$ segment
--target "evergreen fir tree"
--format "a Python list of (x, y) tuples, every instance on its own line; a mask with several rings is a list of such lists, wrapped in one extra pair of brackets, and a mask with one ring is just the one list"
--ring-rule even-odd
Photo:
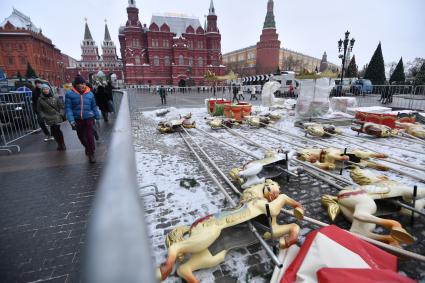
[(22, 76), (19, 70), (16, 75), (16, 77), (20, 80), (18, 81), (22, 81)]
[(367, 79), (371, 80), (371, 82), (375, 85), (382, 85), (384, 84), (386, 80), (385, 73), (385, 68), (383, 56), (382, 54), (381, 43), (379, 43), (371, 59), (369, 64), (364, 78)]
[(349, 78), (353, 78), (358, 76), (358, 68), (355, 61), (355, 57), (354, 54), (347, 68), (347, 71), (345, 77)]
[(390, 84), (393, 82), (400, 83), (404, 83), (405, 81), (404, 65), (401, 57), (396, 67), (391, 75), (390, 80), (389, 79)]
[(421, 67), (419, 71), (416, 75), (415, 80), (415, 85), (425, 85), (425, 62), (424, 62)]
[(26, 76), (25, 74), (26, 78), (37, 78), (37, 76), (34, 70), (29, 62), (27, 64)]

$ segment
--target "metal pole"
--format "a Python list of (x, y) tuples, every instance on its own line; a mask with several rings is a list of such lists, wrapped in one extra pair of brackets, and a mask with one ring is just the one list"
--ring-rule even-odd
[[(230, 202), (234, 208), (237, 204), (230, 196), (225, 189), (211, 171), (208, 167), (203, 161), (183, 135), (180, 132), (180, 135), (197, 159), (201, 165), (216, 184), (224, 195), (226, 199)], [(267, 253), (271, 258), (275, 265), (281, 268), (283, 265), (279, 260), (277, 256), (276, 256), (262, 237), (257, 231), (250, 221), (248, 223), (250, 229), (254, 235), (260, 243), (264, 248)], [(226, 176), (224, 180), (232, 187), (237, 190), (231, 182)], [(225, 176), (218, 168), (216, 170)], [(211, 163), (212, 165), (213, 163), (211, 159), (209, 159)]]

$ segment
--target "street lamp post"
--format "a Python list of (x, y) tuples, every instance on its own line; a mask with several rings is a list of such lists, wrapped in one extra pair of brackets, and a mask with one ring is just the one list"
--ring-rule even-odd
[(353, 37), (350, 41), (349, 38), (350, 33), (351, 32), (347, 31), (345, 33), (345, 38), (344, 40), (340, 39), (338, 42), (338, 47), (339, 53), (343, 52), (339, 56), (342, 60), (341, 82), (341, 88), (343, 84), (343, 82), (344, 73), (345, 67), (346, 57), (348, 49), (351, 51), (352, 51), (355, 41), (355, 40)]

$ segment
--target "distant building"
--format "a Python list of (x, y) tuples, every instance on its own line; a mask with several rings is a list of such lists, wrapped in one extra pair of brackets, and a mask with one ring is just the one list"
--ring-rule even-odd
[(327, 55), (325, 51), (322, 57), (322, 61), (321, 59), (319, 71), (322, 72), (329, 68), (329, 65), (327, 61)]
[(203, 27), (198, 19), (179, 14), (153, 15), (149, 27), (140, 23), (139, 18), (139, 13), (134, 0), (130, 0), (127, 9), (128, 19), (126, 25), (119, 28), (119, 38), (124, 67), (125, 83), (129, 85), (177, 85), (181, 86), (194, 85), (203, 85), (208, 83), (203, 79), (208, 70), (217, 75), (224, 75), (226, 67), (222, 65), (221, 42), (221, 35), (217, 25), (217, 17), (214, 6), (213, 1), (211, 0), (207, 21)]
[(116, 51), (116, 47), (110, 36), (109, 30), (107, 25), (105, 22), (105, 28), (104, 39), (101, 47), (102, 49), (102, 55), (99, 55), (98, 47), (91, 34), (88, 24), (86, 21), (84, 34), (84, 38), (81, 44), (81, 48), (82, 52), (80, 61), (76, 61), (75, 59), (69, 57), (69, 65), (66, 69), (66, 77), (68, 82), (71, 82), (75, 76), (79, 74), (91, 82), (94, 75), (101, 71), (109, 77), (115, 74), (118, 80), (122, 80), (124, 75), (123, 72), (123, 65), (122, 60), (118, 58)]
[(9, 78), (16, 77), (19, 73), (23, 78), (26, 73), (28, 62), (39, 77), (47, 80), (58, 87), (64, 80), (64, 67), (61, 51), (53, 44), (51, 40), (43, 35), (42, 30), (34, 25), (29, 17), (14, 8), (12, 14), (3, 21), (0, 25), (0, 69), (4, 70)]
[(325, 58), (320, 59), (281, 47), (281, 43), (278, 38), (274, 14), (274, 4), (273, 0), (268, 0), (267, 7), (267, 12), (259, 42), (255, 45), (229, 52), (223, 55), (223, 62), (228, 68), (241, 76), (248, 76), (269, 74), (274, 73), (278, 70), (291, 70), (297, 72), (305, 70), (312, 72), (319, 69), (324, 59), (328, 67), (335, 70), (339, 67), (335, 65), (327, 62), (326, 53), (324, 55)]

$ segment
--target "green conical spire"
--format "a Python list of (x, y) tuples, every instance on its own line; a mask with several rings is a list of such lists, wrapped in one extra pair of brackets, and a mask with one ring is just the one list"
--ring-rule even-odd
[(93, 40), (92, 36), (87, 23), (87, 21), (86, 19), (85, 27), (84, 40)]
[(264, 24), (263, 29), (270, 28), (276, 28), (274, 13), (274, 4), (273, 0), (269, 0), (267, 4), (267, 13)]

